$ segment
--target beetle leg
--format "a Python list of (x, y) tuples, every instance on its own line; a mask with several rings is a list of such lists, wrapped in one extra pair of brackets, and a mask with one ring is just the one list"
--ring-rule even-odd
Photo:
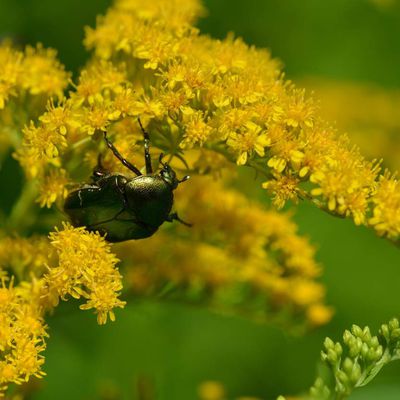
[(186, 226), (190, 227), (193, 225), (190, 223), (188, 223), (184, 221), (179, 217), (177, 212), (172, 212), (174, 213), (169, 214), (167, 218), (166, 217), (166, 221), (171, 222), (173, 222), (175, 220)]
[(114, 156), (118, 158), (125, 167), (126, 167), (133, 172), (138, 176), (141, 176), (142, 174), (139, 169), (132, 164), (124, 158), (123, 157), (118, 151), (113, 144), (108, 138), (106, 132), (104, 132), (104, 138), (109, 149), (113, 152)]
[(117, 220), (118, 220), (118, 216), (124, 212), (125, 210), (126, 209), (122, 209), (113, 217), (109, 219), (95, 223), (90, 225), (91, 228), (105, 223), (111, 222)]
[(124, 188), (119, 185), (118, 178), (119, 177), (115, 176), (115, 184), (118, 189), (119, 192), (121, 196), (123, 202), (124, 210), (129, 207), (128, 206), (128, 205)]
[(91, 177), (93, 182), (97, 182), (100, 178), (104, 177), (108, 172), (104, 167), (102, 163), (102, 155), (103, 154), (99, 153), (97, 159), (97, 164), (94, 169)]
[(148, 132), (145, 130), (141, 122), (140, 118), (138, 118), (138, 121), (144, 137), (144, 150), (145, 160), (146, 170), (146, 174), (152, 174), (153, 172), (150, 153), (149, 148), (150, 140)]

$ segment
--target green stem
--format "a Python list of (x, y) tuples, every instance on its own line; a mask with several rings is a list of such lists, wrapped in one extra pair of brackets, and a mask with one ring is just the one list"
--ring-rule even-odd
[(384, 366), (393, 360), (391, 355), (389, 349), (387, 348), (384, 353), (380, 360), (367, 369), (357, 383), (355, 387), (361, 387), (366, 385), (376, 377), (376, 376)]
[(258, 163), (251, 161), (249, 161), (245, 166), (252, 168), (256, 171), (260, 173), (266, 177), (266, 179), (271, 179), (272, 177), (272, 175), (260, 165)]
[(88, 136), (76, 142), (70, 146), (69, 147), (67, 151), (69, 151), (69, 152), (74, 150), (87, 143), (91, 141), (93, 139), (89, 136)]
[(6, 128), (5, 130), (7, 133), (11, 144), (14, 149), (18, 149), (20, 147), (22, 139), (20, 130), (15, 129), (14, 127), (9, 127), (11, 128)]
[(9, 217), (6, 224), (8, 230), (14, 232), (24, 232), (27, 228), (33, 224), (36, 218), (36, 213), (32, 212), (35, 204), (35, 200), (37, 196), (37, 184), (34, 180), (30, 180), (25, 183), (20, 196), (18, 200), (14, 205), (12, 209)]

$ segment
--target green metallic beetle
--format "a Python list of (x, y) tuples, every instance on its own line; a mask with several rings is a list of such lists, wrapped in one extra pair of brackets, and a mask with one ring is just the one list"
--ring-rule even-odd
[(152, 236), (164, 222), (176, 220), (187, 226), (191, 225), (181, 220), (176, 212), (171, 212), (173, 204), (173, 191), (177, 188), (178, 184), (187, 180), (190, 176), (184, 176), (182, 180), (177, 179), (175, 171), (166, 163), (162, 162), (162, 153), (159, 160), (162, 168), (158, 173), (153, 173), (151, 158), (149, 150), (149, 135), (144, 129), (139, 118), (139, 124), (144, 136), (144, 151), (146, 171), (145, 175), (121, 155), (104, 132), (104, 139), (108, 147), (124, 166), (137, 175), (133, 179), (121, 174), (111, 173), (103, 169), (99, 156), (98, 164), (93, 173), (91, 184), (85, 184), (81, 187), (69, 193), (64, 204), (64, 209), (74, 226), (84, 226), (90, 231), (96, 231), (105, 236), (109, 242), (119, 242), (134, 239), (140, 239)]

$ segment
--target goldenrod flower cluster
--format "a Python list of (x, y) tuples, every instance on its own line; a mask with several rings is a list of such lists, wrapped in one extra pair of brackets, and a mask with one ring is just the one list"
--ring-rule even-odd
[(117, 307), (124, 307), (125, 303), (118, 299), (122, 287), (121, 276), (115, 266), (118, 260), (110, 250), (110, 246), (105, 240), (97, 234), (88, 232), (83, 228), (74, 228), (69, 225), (64, 225), (64, 229), (50, 234), (51, 245), (56, 249), (59, 261), (57, 266), (52, 269), (44, 276), (50, 291), (56, 291), (59, 297), (64, 300), (69, 295), (77, 299), (84, 298), (88, 301), (79, 307), (84, 310), (95, 308), (96, 312), (98, 323), (103, 324), (107, 322), (108, 315), (113, 322), (115, 318), (113, 309)]
[(7, 42), (3, 42), (0, 46), (0, 109), (4, 109), (8, 102), (14, 98), (29, 95), (37, 95), (42, 94), (48, 97), (57, 96), (60, 100), (63, 95), (63, 90), (66, 88), (69, 76), (57, 59), (55, 50), (49, 49), (44, 49), (40, 44), (35, 48), (28, 46), (24, 52), (16, 50)]
[(321, 272), (314, 259), (314, 249), (306, 239), (297, 235), (295, 224), (285, 215), (263, 210), (258, 204), (249, 202), (243, 195), (208, 178), (197, 177), (180, 189), (176, 204), (180, 211), (193, 225), (189, 233), (186, 228), (168, 229), (164, 235), (160, 233), (143, 242), (130, 241), (115, 248), (127, 269), (128, 282), (135, 294), (158, 296), (166, 286), (165, 296), (174, 300), (183, 300), (190, 303), (203, 304), (222, 312), (243, 314), (257, 319), (280, 320), (283, 311), (290, 317), (280, 324), (298, 323), (305, 319), (310, 325), (317, 326), (326, 323), (333, 312), (323, 304), (325, 289), (315, 279)]
[[(81, 74), (75, 88), (64, 101), (56, 105), (51, 103), (39, 122), (29, 124), (24, 130), (23, 148), (18, 151), (18, 157), (28, 176), (38, 177), (42, 184), (40, 203), (49, 206), (54, 201), (65, 196), (64, 187), (70, 176), (78, 175), (70, 157), (87, 154), (89, 148), (93, 149), (93, 141), (100, 143), (98, 133), (107, 130), (115, 139), (116, 145), (129, 128), (133, 132), (134, 118), (139, 116), (151, 134), (152, 142), (161, 150), (173, 156), (189, 155), (191, 149), (201, 148), (220, 154), (239, 165), (247, 165), (263, 172), (269, 178), (262, 186), (273, 193), (275, 205), (282, 207), (286, 201), (307, 198), (319, 207), (333, 214), (350, 217), (355, 223), (373, 226), (379, 234), (397, 242), (400, 231), (400, 221), (398, 195), (400, 191), (397, 179), (389, 174), (379, 175), (379, 164), (365, 160), (358, 150), (319, 117), (312, 99), (284, 79), (278, 62), (272, 59), (267, 51), (248, 46), (242, 40), (229, 36), (222, 42), (200, 34), (192, 25), (194, 18), (203, 11), (196, 1), (186, 3), (182, 9), (171, 4), (165, 8), (165, 1), (157, 0), (148, 5), (136, 0), (117, 1), (104, 17), (99, 18), (95, 29), (87, 28), (85, 43), (89, 49), (94, 49), (93, 57)], [(390, 187), (390, 200), (386, 191)], [(191, 168), (197, 163), (194, 159)]]
[[(29, 380), (30, 376), (42, 377), (44, 374), (41, 368), (44, 362), (43, 352), (46, 346), (47, 328), (44, 322), (43, 313), (45, 305), (40, 298), (42, 291), (42, 286), (36, 278), (45, 272), (45, 263), (51, 256), (48, 252), (48, 246), (45, 239), (37, 238), (27, 239), (6, 237), (0, 240), (0, 373), (0, 398), (11, 382), (19, 384)], [(12, 271), (11, 278), (8, 271)]]
[[(378, 172), (378, 166), (367, 161), (343, 138), (338, 138), (334, 130), (320, 119), (311, 100), (306, 98), (304, 93), (283, 79), (278, 63), (270, 58), (265, 51), (246, 46), (241, 40), (230, 37), (223, 41), (216, 41), (200, 35), (195, 29), (178, 29), (168, 23), (170, 15), (166, 15), (155, 24), (148, 23), (151, 17), (143, 17), (133, 5), (129, 12), (117, 2), (115, 9), (99, 20), (96, 30), (87, 30), (86, 46), (95, 48), (95, 55), (106, 60), (122, 60), (127, 63), (135, 63), (135, 74), (146, 74), (146, 84), (136, 88), (143, 114), (148, 117), (152, 126), (163, 125), (163, 129), (172, 132), (176, 126), (179, 132), (174, 140), (175, 147), (170, 149), (176, 152), (176, 147), (183, 149), (201, 146), (225, 153), (228, 158), (235, 159), (237, 163), (260, 167), (273, 177), (263, 186), (275, 193), (275, 203), (281, 207), (288, 198), (294, 200), (298, 197), (311, 197), (318, 206), (331, 212), (353, 218), (356, 224), (374, 225), (380, 234), (396, 240), (400, 232), (400, 221), (398, 213), (390, 212), (390, 220), (383, 219), (379, 209), (389, 207), (378, 193), (384, 191)], [(396, 178), (388, 178), (396, 186), (395, 192), (399, 191)], [(118, 35), (107, 34), (115, 30), (119, 26)]]
[(66, 224), (62, 229), (50, 234), (50, 241), (39, 236), (28, 239), (6, 237), (0, 240), (0, 398), (10, 382), (21, 384), (32, 376), (41, 377), (45, 374), (41, 369), (44, 362), (45, 339), (47, 335), (47, 329), (44, 320), (45, 314), (56, 306), (60, 298), (66, 301), (68, 296), (86, 299), (86, 303), (81, 305), (81, 309), (96, 309), (98, 324), (104, 324), (109, 316), (111, 320), (115, 319), (113, 308), (123, 307), (125, 303), (117, 298), (122, 287), (121, 277), (115, 265), (118, 260), (110, 251), (110, 246), (99, 234), (90, 233), (81, 228), (73, 228)]
[[(45, 106), (49, 98), (61, 99), (69, 80), (70, 74), (66, 72), (56, 57), (56, 51), (51, 49), (44, 49), (40, 44), (35, 48), (28, 46), (23, 52), (16, 49), (7, 41), (2, 41), (0, 45), (0, 156), (5, 153), (10, 146), (19, 147), (21, 141), (19, 131), (24, 124), (29, 122), (30, 118), (35, 118), (45, 110)], [(30, 148), (30, 152), (35, 151)]]
[(6, 278), (2, 277), (0, 287), (0, 396), (11, 382), (19, 384), (25, 381), (28, 381), (31, 376), (41, 377), (45, 374), (41, 371), (41, 367), (44, 362), (44, 358), (42, 353), (45, 349), (45, 338), (47, 334), (40, 307), (38, 304), (34, 303), (29, 295), (31, 288), (28, 283), (23, 286), (14, 287), (13, 280), (6, 283)]

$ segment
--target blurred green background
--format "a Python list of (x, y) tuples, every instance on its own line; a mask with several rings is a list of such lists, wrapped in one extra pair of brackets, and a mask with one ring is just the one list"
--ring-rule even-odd
[[(205, 380), (218, 380), (224, 383), (230, 396), (250, 395), (272, 400), (279, 394), (295, 394), (307, 388), (313, 381), (323, 339), (327, 335), (339, 340), (342, 331), (353, 323), (370, 325), (374, 329), (390, 317), (399, 315), (400, 251), (368, 230), (355, 226), (349, 221), (333, 218), (303, 203), (297, 209), (295, 217), (302, 234), (308, 235), (319, 248), (318, 259), (325, 267), (323, 279), (328, 291), (327, 300), (337, 311), (330, 324), (303, 337), (293, 337), (273, 326), (257, 324), (241, 319), (218, 316), (202, 310), (176, 305), (161, 305), (147, 302), (133, 303), (117, 314), (117, 321), (102, 327), (97, 326), (95, 317), (86, 312), (79, 312), (72, 302), (62, 305), (54, 317), (49, 319), (50, 330), (45, 369), (47, 375), (33, 399), (98, 399), (101, 392), (105, 400), (118, 391), (124, 399), (134, 399), (134, 384), (138, 376), (155, 384), (157, 400), (195, 400), (197, 385)], [(284, 62), (287, 78), (295, 80), (315, 76), (351, 81), (371, 82), (390, 88), (400, 88), (400, 6), (397, 1), (339, 0), (249, 0), (245, 1), (207, 0), (208, 16), (198, 23), (202, 31), (220, 39), (229, 31), (233, 31), (249, 43), (270, 48), (273, 55)], [(10, 36), (24, 44), (40, 42), (57, 49), (62, 62), (75, 74), (88, 56), (82, 45), (83, 25), (94, 25), (97, 14), (104, 12), (109, 0), (0, 0), (0, 33), (2, 37)], [(400, 362), (386, 367), (374, 382), (350, 397), (355, 400), (380, 399), (400, 399)], [(11, 189), (1, 193), (0, 205), (6, 213), (18, 194), (19, 171), (16, 164), (10, 157), (0, 172), (1, 187)], [(264, 196), (260, 189), (256, 195)]]

